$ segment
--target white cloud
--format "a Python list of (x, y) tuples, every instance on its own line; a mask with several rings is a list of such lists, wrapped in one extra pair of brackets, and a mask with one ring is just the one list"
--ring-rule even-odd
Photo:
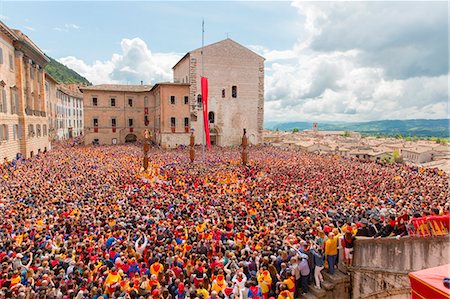
[(58, 27), (54, 27), (53, 30), (60, 32), (69, 32), (71, 30), (79, 30), (81, 27), (77, 25), (72, 23), (72, 24), (67, 23), (63, 25), (65, 26)]
[(250, 48), (266, 57), (266, 96), (265, 117), (266, 121), (315, 120), (359, 121), (383, 119), (430, 118), (448, 118), (448, 21), (444, 10), (446, 3), (430, 4), (410, 2), (389, 3), (355, 2), (292, 2), (304, 21), (304, 36), (298, 36), (298, 41), (292, 48), (278, 51), (256, 46)]
[(111, 83), (119, 83), (110, 79), (110, 75), (114, 68), (114, 65), (112, 61), (108, 61), (104, 62), (100, 61), (96, 61), (91, 65), (86, 64), (83, 60), (77, 58), (72, 56), (69, 56), (58, 59), (59, 62), (74, 70), (94, 84)]
[(121, 53), (112, 55), (111, 59), (107, 61), (96, 61), (90, 65), (81, 60), (71, 56), (58, 59), (58, 61), (75, 70), (94, 84), (111, 83), (120, 83), (139, 84), (141, 80), (148, 84), (154, 84), (155, 82), (168, 81), (172, 80), (172, 74), (171, 67), (183, 56), (175, 53), (153, 53), (142, 39), (137, 38), (121, 40)]
[(30, 26), (24, 26), (24, 28), (30, 31), (36, 31), (36, 29)]

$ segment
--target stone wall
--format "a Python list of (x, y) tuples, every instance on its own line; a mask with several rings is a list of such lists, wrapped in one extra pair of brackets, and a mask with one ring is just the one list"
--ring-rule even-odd
[(161, 133), (161, 146), (167, 148), (173, 148), (182, 145), (188, 146), (190, 141), (190, 133)]
[(408, 277), (408, 273), (415, 271), (434, 267), (448, 263), (449, 259), (450, 245), (450, 236), (444, 237), (412, 238), (402, 238), (398, 240), (394, 238), (370, 239), (366, 239), (358, 238), (355, 244), (354, 262), (354, 266), (351, 270), (352, 298), (410, 298), (410, 286)]

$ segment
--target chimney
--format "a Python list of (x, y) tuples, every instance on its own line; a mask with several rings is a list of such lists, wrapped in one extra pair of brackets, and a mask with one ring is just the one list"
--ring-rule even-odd
[(141, 85), (143, 85), (143, 81), (141, 79)]

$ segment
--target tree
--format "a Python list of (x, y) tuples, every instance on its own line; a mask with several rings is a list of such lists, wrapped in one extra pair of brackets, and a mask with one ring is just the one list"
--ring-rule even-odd
[(298, 128), (294, 128), (293, 131), (293, 133), (295, 133), (299, 132), (299, 129)]
[(398, 163), (402, 163), (403, 162), (403, 158), (401, 156), (398, 149), (394, 149), (393, 153), (392, 157), (393, 155), (394, 162)]
[(341, 135), (345, 137), (350, 137), (351, 136), (350, 131), (346, 131), (348, 130), (344, 131), (345, 132)]

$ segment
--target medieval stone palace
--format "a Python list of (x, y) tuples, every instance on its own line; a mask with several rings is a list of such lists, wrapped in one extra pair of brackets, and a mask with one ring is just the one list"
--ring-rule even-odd
[(186, 53), (173, 67), (173, 82), (163, 82), (152, 85), (115, 85), (105, 84), (79, 88), (83, 92), (84, 110), (84, 138), (85, 144), (95, 143), (100, 144), (117, 144), (136, 141), (143, 138), (143, 132), (149, 129), (154, 142), (164, 147), (173, 147), (179, 145), (188, 145), (191, 132), (195, 134), (196, 144), (204, 144), (203, 117), (201, 98), (200, 78), (202, 74), (209, 79), (209, 110), (207, 114), (210, 128), (211, 141), (212, 145), (229, 146), (240, 144), (243, 129), (247, 129), (247, 135), (251, 144), (258, 144), (262, 142), (264, 107), (264, 58), (231, 39), (226, 39)]

